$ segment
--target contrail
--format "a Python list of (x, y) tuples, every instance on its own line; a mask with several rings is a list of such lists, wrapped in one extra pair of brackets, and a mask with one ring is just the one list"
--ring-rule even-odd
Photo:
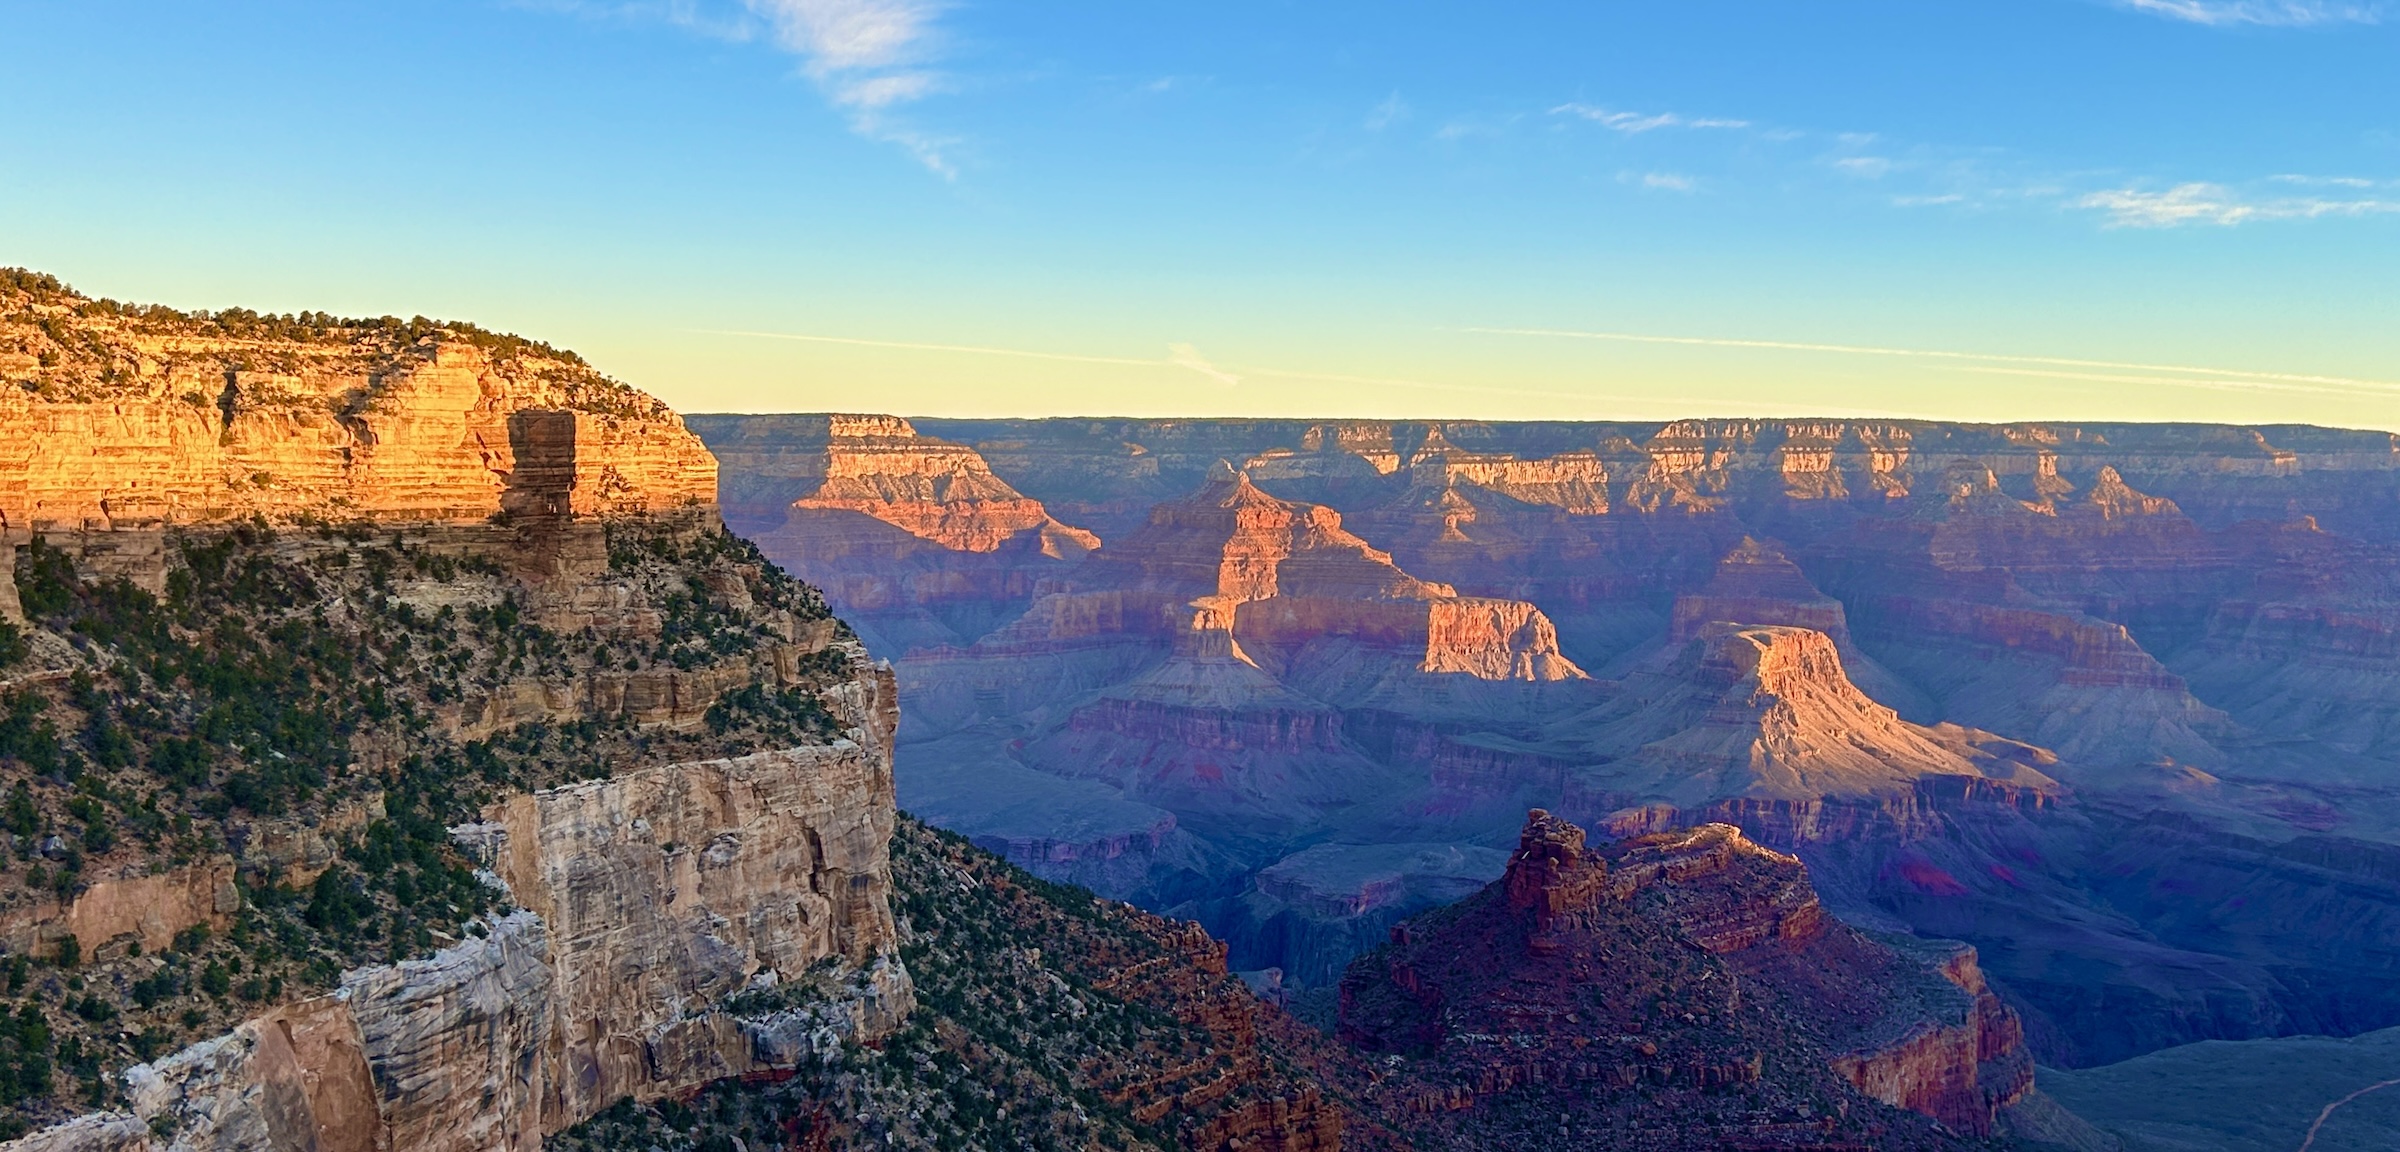
[(733, 336), (921, 351), (948, 352), (1140, 367), (1173, 367), (1202, 372), (1224, 380), (1236, 373), (1288, 379), (1302, 379), (1500, 395), (1585, 400), (1652, 400), (1656, 397), (1613, 396), (1334, 374), (1235, 365), (1229, 372), (1192, 363), (1200, 357), (1190, 344), (1170, 345), (1171, 359), (1152, 360), (927, 342), (908, 342), (832, 336), (736, 330), (685, 329), (696, 334)]
[(1058, 361), (1147, 367), (1178, 366), (1174, 360), (1151, 360), (1115, 357), (1107, 357), (965, 345), (893, 341), (814, 335), (734, 330), (685, 329), (696, 334), (745, 337), (921, 351), (952, 352)]
[(1677, 345), (1765, 349), (1880, 356), (2117, 369), (2226, 377), (2258, 381), (2345, 386), (2381, 392), (2400, 390), (2400, 383), (2352, 378), (2098, 360), (1761, 340), (1670, 336), (1528, 328), (1470, 327), (1460, 330), (1480, 334), (1550, 337)]

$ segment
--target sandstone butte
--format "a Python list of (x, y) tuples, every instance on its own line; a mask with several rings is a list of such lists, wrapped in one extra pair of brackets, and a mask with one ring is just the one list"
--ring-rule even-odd
[(2032, 1091), (2032, 1068), (2015, 1015), (1984, 987), (1971, 950), (1868, 937), (1824, 913), (1800, 860), (1756, 845), (1725, 824), (1631, 839), (1593, 850), (1578, 827), (1536, 809), (1502, 878), (1468, 900), (1396, 926), (1388, 945), (1357, 960), (1341, 985), (1341, 1035), (1370, 1053), (1391, 1054), (1370, 1099), (1468, 1147), (1519, 1147), (1594, 1139), (1622, 1149), (1869, 1147), (1891, 1149), (1950, 1146), (1953, 1132), (1991, 1135)]
[[(95, 879), (63, 906), (15, 901), (5, 914), (12, 948), (80, 942), (95, 989), (201, 926), (224, 932), (242, 903), (231, 877), (306, 882), (330, 866), (334, 840), (382, 818), (382, 793), (361, 789), (408, 747), (438, 752), (484, 735), (600, 721), (632, 733), (603, 778), (504, 797), (452, 833), (516, 905), (445, 948), (343, 972), (330, 992), (285, 994), (227, 1032), (129, 1069), (112, 1106), (12, 1143), (26, 1150), (236, 1149), (395, 1150), (538, 1149), (543, 1139), (625, 1096), (648, 1100), (779, 1067), (896, 1026), (912, 1002), (888, 904), (895, 704), (890, 676), (797, 593), (730, 559), (661, 565), (650, 554), (726, 555), (714, 520), (714, 460), (669, 409), (561, 352), (461, 326), (226, 314), (199, 316), (85, 300), (43, 277), (12, 272), (0, 288), (0, 512), (12, 547), (39, 538), (81, 578), (162, 589), (207, 542), (275, 538), (248, 571), (300, 564), (325, 588), (347, 587), (360, 548), (386, 548), (438, 575), (321, 606), (319, 620), (512, 604), (548, 635), (584, 638), (533, 663), (550, 674), (495, 660), (489, 685), (415, 699), (427, 723), (360, 746), (309, 821), (258, 820), (237, 851), (187, 868), (143, 867), (137, 841), (94, 855)], [(711, 703), (753, 686), (813, 693), (835, 735), (746, 755), (682, 760), (641, 749), (707, 748)], [(679, 641), (665, 618), (690, 611), (696, 588), (710, 620), (751, 637), (739, 653), (673, 664), (623, 655)], [(80, 651), (26, 618), (3, 580), (40, 672), (12, 682), (12, 691), (88, 673)], [(839, 976), (818, 1000), (743, 1013), (728, 998), (832, 968)]]

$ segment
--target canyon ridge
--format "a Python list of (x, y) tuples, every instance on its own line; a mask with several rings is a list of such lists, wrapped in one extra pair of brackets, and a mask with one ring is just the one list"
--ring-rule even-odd
[(2322, 428), (1773, 420), (1634, 424), (1212, 420), (912, 420), (876, 415), (692, 416), (718, 461), (726, 522), (824, 594), (898, 677), (900, 803), (1041, 875), (1198, 920), (1230, 944), (1232, 965), (1300, 1000), (1332, 995), (1349, 963), (1408, 917), (1462, 898), (1503, 876), (1528, 808), (1541, 807), (1611, 840), (1721, 823), (1805, 862), (1828, 907), (1853, 926), (1967, 941), (2043, 1061), (2088, 1066), (2194, 1040), (2363, 1031), (2400, 1023), (2400, 773), (2400, 438)]

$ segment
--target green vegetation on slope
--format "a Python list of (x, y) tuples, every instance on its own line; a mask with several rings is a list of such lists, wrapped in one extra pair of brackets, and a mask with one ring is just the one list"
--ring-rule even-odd
[[(472, 931), (496, 901), (446, 832), (502, 794), (610, 773), (615, 767), (737, 754), (827, 740), (837, 727), (813, 691), (851, 675), (842, 648), (814, 654), (799, 687), (736, 686), (687, 731), (638, 727), (621, 718), (583, 715), (509, 727), (475, 740), (454, 736), (464, 703), (525, 680), (563, 684), (597, 673), (688, 670), (742, 662), (773, 637), (762, 612), (786, 608), (805, 621), (826, 618), (821, 600), (721, 530), (627, 522), (610, 526), (608, 581), (659, 610), (655, 636), (562, 631), (537, 622), (525, 589), (485, 559), (387, 530), (325, 526), (278, 532), (256, 523), (169, 535), (162, 596), (123, 578), (80, 572), (70, 553), (38, 539), (19, 552), (15, 583), (28, 623), (0, 628), (0, 925), (35, 946), (0, 955), (0, 1137), (110, 1101), (114, 1072), (219, 1032), (268, 1005), (333, 986), (344, 969), (426, 954)], [(239, 908), (147, 955), (136, 938), (87, 947), (55, 930), (36, 932), (95, 886), (198, 868), (236, 860)]]
[[(620, 1105), (549, 1142), (551, 1152), (655, 1148), (668, 1152), (730, 1152), (736, 1138), (746, 1147), (947, 1150), (1173, 1149), (1203, 1142), (1223, 1117), (1291, 1083), (1274, 1055), (1261, 1056), (1246, 1042), (1257, 1006), (1232, 978), (1193, 962), (1190, 929), (1074, 888), (1046, 883), (944, 832), (903, 817), (891, 847), (896, 908), (906, 934), (901, 953), (915, 980), (919, 1005), (902, 1031), (871, 1047), (854, 1044), (770, 1087), (719, 1084), (686, 1104)], [(1164, 1102), (1204, 1085), (1230, 1087), (1225, 1095), (1188, 1109)]]
[(54, 276), (19, 268), (0, 268), (0, 380), (51, 401), (85, 402), (168, 391), (201, 408), (218, 403), (219, 394), (206, 383), (229, 370), (293, 374), (319, 370), (353, 373), (430, 342), (462, 343), (481, 350), (504, 377), (553, 385), (564, 405), (581, 411), (653, 419), (672, 415), (662, 403), (600, 373), (578, 354), (524, 337), (490, 331), (470, 323), (414, 317), (343, 318), (320, 312), (265, 314), (242, 308), (193, 311), (86, 297)]

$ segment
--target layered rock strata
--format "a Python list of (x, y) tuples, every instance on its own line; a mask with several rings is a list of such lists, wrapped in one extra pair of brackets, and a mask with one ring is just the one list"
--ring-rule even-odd
[(1954, 1132), (1992, 1134), (2032, 1085), (2032, 1067), (2008, 1010), (1980, 986), (1969, 951), (1930, 960), (1873, 940), (1823, 914), (1799, 860), (1757, 846), (1722, 824), (1592, 851), (1578, 828), (1536, 809), (1503, 878), (1462, 904), (1396, 927), (1390, 945), (1357, 961), (1342, 984), (1342, 1034), (1356, 1044), (1394, 1056), (1376, 1098), (1469, 1147), (1503, 1147), (1536, 1131), (1607, 1132), (1623, 1147), (1794, 1147), (1870, 1139), (1879, 1147), (1956, 1147)]
[[(2188, 918), (2241, 895), (2208, 860), (2298, 838), (2400, 843), (2390, 785), (2400, 669), (2393, 646), (2400, 444), (2390, 433), (2283, 427), (1833, 420), (1705, 420), (1641, 423), (1180, 420), (919, 421), (915, 434), (970, 448), (1014, 492), (1109, 542), (1042, 577), (1078, 594), (994, 601), (982, 642), (903, 659), (913, 747), (942, 748), (923, 772), (1062, 778), (1054, 836), (1020, 806), (1007, 821), (1011, 840), (1067, 846), (1055, 869), (1164, 906), (1292, 908), (1245, 896), (1257, 870), (1315, 843), (1508, 845), (1524, 806), (1542, 804), (1631, 833), (1720, 818), (1808, 855), (1835, 906), (1864, 920), (1975, 938), (2001, 987), (2021, 991), (2045, 1058), (2083, 1061), (2165, 1043), (2279, 1031), (2385, 1002), (2326, 922), (2291, 920), (2273, 945), (2187, 933)], [(1363, 802), (1285, 807), (1306, 817), (1207, 861), (1136, 858), (1164, 807), (1185, 834), (1214, 834), (1199, 812), (1127, 798), (1113, 786), (1174, 745), (1106, 735), (1112, 726), (1196, 734), (1223, 747), (1235, 732), (1290, 733), (1303, 713), (1225, 692), (1235, 679), (1204, 668), (1149, 674), (1199, 641), (1188, 599), (1163, 626), (1130, 580), (1087, 583), (1166, 506), (1182, 504), (1229, 460), (1267, 497), (1338, 513), (1341, 528), (1416, 582), (1539, 610), (1561, 656), (1602, 680), (1506, 682), (1416, 674), (1347, 618), (1243, 601), (1208, 650), (1239, 651), (1284, 689), (1326, 707), (1304, 713), (1312, 737), (1338, 728), (1340, 751), (1280, 752), (1267, 773), (1216, 749), (1181, 763), (1293, 789), (1372, 780)], [(1917, 781), (1838, 803), (1712, 796), (1698, 809), (1608, 781), (1657, 767), (1640, 707), (1598, 707), (1660, 690), (1659, 670), (1715, 623), (1804, 628), (1827, 635), (1853, 687), (1927, 733), (1955, 724), (1965, 745), (1926, 760), (1895, 744), (1890, 775)], [(2142, 873), (2220, 876), (2181, 905), (2145, 895), (2128, 921), (2100, 860), (2117, 844), (2159, 845)], [(2302, 903), (2372, 922), (2384, 913), (2379, 880), (2348, 863), (2321, 871)], [(1267, 946), (1262, 924), (1225, 912), (1240, 966), (1325, 967)], [(1352, 939), (1352, 922), (1314, 918), (1279, 938)], [(1144, 690), (1192, 686), (1193, 713), (1169, 716)], [(942, 787), (944, 812), (968, 811), (973, 779)], [(2060, 783), (2060, 790), (2008, 787), (2019, 766)], [(1082, 849), (1129, 844), (1104, 873)], [(763, 444), (774, 421), (724, 418)], [(2341, 1029), (2400, 1021), (2380, 1008)], [(1881, 719), (1847, 718), (1874, 744)], [(1177, 532), (1214, 532), (1177, 512)], [(1201, 575), (1223, 575), (1198, 546)], [(1947, 755), (1986, 767), (1961, 775)]]
[(1856, 835), (1864, 824), (1905, 839), (1928, 833), (1939, 797), (1980, 793), (2040, 805), (2061, 791), (2039, 768), (2049, 754), (1952, 724), (1926, 728), (1909, 723), (1850, 684), (1833, 640), (1821, 632), (1786, 626), (1742, 627), (1719, 623), (1705, 627), (1661, 668), (1628, 678), (1624, 694), (1599, 710), (1559, 724), (1561, 740), (1583, 740), (1572, 754), (1565, 804), (1623, 830), (1643, 830), (1671, 811), (1686, 821), (1728, 817), (1779, 831), (1778, 842), (1793, 843)]
[[(49, 365), (34, 365), (27, 386), (0, 393), (0, 520), (13, 532), (121, 528), (220, 521), (248, 516), (480, 521), (510, 509), (520, 475), (564, 471), (577, 513), (656, 511), (714, 501), (715, 462), (671, 410), (560, 355), (493, 350), (456, 331), (434, 328), (420, 334), (329, 325), (258, 336), (194, 321), (172, 322), (93, 310), (71, 294), (12, 297), (0, 324), (16, 345), (56, 345)], [(240, 367), (281, 361), (276, 371)]]
[[(523, 907), (480, 926), (481, 935), (426, 958), (350, 972), (333, 994), (283, 1006), (218, 1038), (127, 1073), (130, 1113), (142, 1138), (106, 1144), (107, 1122), (78, 1121), (89, 1144), (55, 1134), (33, 1137), (44, 1148), (266, 1149), (538, 1150), (542, 1140), (622, 1098), (659, 1099), (728, 1078), (784, 1069), (846, 1041), (867, 1041), (896, 1027), (913, 1002), (908, 976), (895, 957), (886, 848), (893, 820), (884, 718), (868, 713), (852, 742), (656, 768), (503, 802), (486, 823), (457, 829)], [(744, 1010), (735, 997), (824, 981), (827, 962), (848, 973), (795, 1010)]]
[(907, 420), (884, 416), (781, 417), (769, 422), (696, 416), (694, 427), (724, 459), (735, 461), (719, 497), (730, 524), (757, 540), (771, 558), (823, 589), (834, 607), (882, 654), (897, 657), (913, 648), (970, 643), (1024, 607), (1062, 565), (1100, 546), (1099, 537), (1053, 519), (1040, 501), (1025, 497), (996, 476), (973, 448), (919, 435)]
[(912, 1000), (888, 903), (895, 687), (816, 597), (720, 528), (714, 460), (667, 407), (550, 347), (453, 323), (177, 312), (87, 299), (42, 276), (0, 271), (0, 458), (0, 546), (8, 547), (5, 796), (9, 827), (30, 839), (0, 927), (19, 974), (33, 954), (72, 973), (75, 999), (17, 1013), (5, 1059), (41, 1071), (6, 1099), (9, 1135), (87, 1104), (112, 1108), (26, 1136), (21, 1146), (63, 1149), (526, 1149), (620, 1098), (661, 1099), (725, 1078), (776, 1072), (894, 1029)]

